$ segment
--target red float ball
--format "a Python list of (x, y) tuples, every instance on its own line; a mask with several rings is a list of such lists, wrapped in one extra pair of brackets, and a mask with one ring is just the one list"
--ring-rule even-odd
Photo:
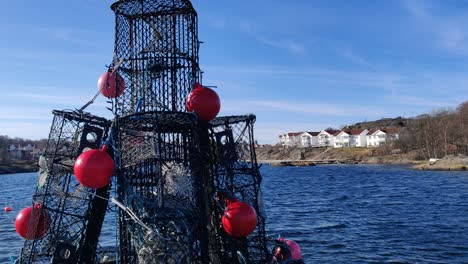
[(38, 239), (44, 236), (47, 232), (49, 228), (50, 224), (50, 218), (45, 209), (43, 209), (41, 205), (35, 205), (34, 207), (32, 206), (22, 209), (16, 217), (15, 224), (16, 232), (22, 237), (26, 239), (31, 240)]
[(289, 246), (289, 250), (291, 255), (291, 260), (300, 260), (302, 259), (302, 255), (300, 247), (295, 241), (291, 240), (285, 240), (286, 244)]
[(106, 72), (102, 74), (98, 80), (97, 86), (98, 88), (101, 92), (101, 94), (108, 98), (114, 98), (118, 97), (123, 94), (125, 88), (125, 84), (124, 80), (118, 73), (114, 72)]
[(13, 209), (9, 206), (8, 206), (4, 208), (4, 211), (7, 212), (11, 212), (12, 210)]
[(112, 175), (114, 171), (114, 163), (112, 159), (108, 153), (106, 153), (107, 147), (105, 146), (99, 150), (95, 149), (89, 150), (81, 154), (76, 160), (74, 166), (74, 173), (78, 181), (79, 182), (86, 187), (95, 189), (103, 187), (109, 184)]
[(248, 204), (244, 202), (233, 202), (228, 205), (225, 209), (222, 218), (222, 222), (224, 230), (230, 235), (234, 237), (246, 237), (252, 233), (256, 227), (257, 223), (257, 215), (255, 209)]
[(192, 112), (192, 111), (196, 113), (200, 120), (205, 121), (203, 122), (208, 122), (212, 120), (216, 117), (219, 112), (221, 107), (220, 100), (216, 92), (209, 88), (205, 87), (198, 83), (196, 83), (194, 88), (187, 98), (186, 103), (186, 107), (187, 111)]

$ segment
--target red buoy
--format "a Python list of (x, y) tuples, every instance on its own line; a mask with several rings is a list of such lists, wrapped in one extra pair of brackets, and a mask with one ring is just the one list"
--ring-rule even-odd
[(8, 206), (4, 208), (4, 211), (7, 212), (11, 212), (12, 210), (13, 209), (9, 206)]
[(47, 232), (49, 228), (50, 224), (50, 219), (48, 214), (46, 210), (44, 210), (40, 204), (36, 204), (38, 205), (28, 207), (23, 209), (19, 213), (16, 217), (15, 224), (16, 232), (22, 237), (26, 239), (31, 240), (38, 239), (44, 236)]
[(100, 150), (95, 149), (89, 150), (80, 154), (80, 155), (76, 160), (74, 166), (74, 173), (78, 181), (79, 182), (86, 187), (91, 188), (100, 188), (105, 186), (109, 184), (112, 175), (114, 171), (114, 163), (112, 159), (108, 153), (106, 153), (107, 147), (103, 146)]
[(97, 85), (98, 88), (101, 92), (101, 94), (108, 98), (114, 98), (118, 97), (123, 94), (125, 88), (125, 84), (124, 80), (118, 73), (114, 72), (105, 72), (99, 77)]
[(248, 204), (244, 202), (233, 202), (228, 205), (225, 209), (222, 218), (222, 222), (224, 230), (230, 235), (234, 237), (246, 237), (252, 233), (256, 227), (257, 223), (257, 215), (255, 209)]
[(289, 246), (289, 250), (291, 255), (291, 260), (300, 260), (302, 259), (302, 255), (300, 247), (295, 241), (291, 240), (285, 240), (286, 244)]
[(216, 92), (209, 88), (203, 87), (200, 83), (196, 83), (194, 88), (187, 98), (186, 103), (186, 107), (187, 111), (196, 113), (200, 120), (207, 122), (211, 121), (216, 117), (220, 110), (221, 106), (220, 100)]

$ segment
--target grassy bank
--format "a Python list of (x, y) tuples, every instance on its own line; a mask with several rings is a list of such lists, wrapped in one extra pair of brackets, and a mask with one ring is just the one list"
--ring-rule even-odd
[(340, 161), (347, 161), (350, 163), (375, 164), (412, 164), (419, 163), (416, 158), (416, 154), (412, 153), (397, 153), (387, 150), (376, 148), (299, 148), (295, 147), (285, 148), (278, 146), (263, 145), (257, 148), (257, 157), (259, 161), (268, 160), (312, 160), (325, 161), (330, 160), (339, 162)]

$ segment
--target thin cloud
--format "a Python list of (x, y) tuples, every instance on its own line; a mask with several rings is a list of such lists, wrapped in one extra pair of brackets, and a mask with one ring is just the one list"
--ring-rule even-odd
[(52, 27), (32, 27), (32, 30), (38, 32), (39, 34), (47, 36), (52, 39), (67, 42), (83, 45), (94, 45), (95, 41), (93, 40), (97, 37), (102, 36), (102, 33), (96, 31), (79, 28)]
[(364, 113), (370, 113), (375, 116), (380, 116), (386, 113), (379, 108), (372, 106), (361, 106), (341, 104), (324, 103), (311, 101), (309, 102), (305, 102), (273, 100), (252, 100), (248, 101), (239, 102), (235, 101), (227, 101), (223, 102), (222, 111), (231, 112), (241, 112), (250, 111), (248, 112), (272, 111), (293, 113), (310, 114), (334, 116), (360, 116)]
[(392, 96), (387, 96), (387, 100), (393, 103), (400, 105), (420, 106), (427, 107), (452, 107), (457, 104), (461, 102), (460, 101), (452, 100), (447, 101), (439, 100), (435, 100), (419, 96), (403, 95), (390, 95)]
[(290, 40), (276, 39), (272, 39), (261, 36), (258, 36), (257, 39), (259, 42), (275, 48), (283, 49), (287, 50), (292, 53), (299, 54), (303, 54), (305, 53), (305, 49), (304, 45), (296, 41)]
[(366, 67), (372, 66), (370, 62), (363, 57), (359, 55), (351, 49), (349, 48), (343, 48), (345, 49), (340, 49), (339, 52), (344, 58), (356, 64), (363, 66), (368, 66)]
[(403, 5), (404, 9), (416, 20), (423, 33), (428, 34), (432, 41), (440, 48), (450, 52), (462, 55), (468, 55), (468, 31), (466, 27), (468, 20), (465, 13), (461, 18), (454, 15), (449, 17), (439, 16), (435, 15), (436, 7), (430, 5), (431, 2), (410, 0), (404, 0)]
[[(291, 53), (296, 54), (304, 54), (306, 50), (305, 45), (299, 41), (287, 38), (283, 36), (273, 28), (268, 28), (261, 24), (252, 22), (251, 21), (243, 20), (237, 24), (237, 28), (242, 32), (246, 34), (251, 35), (258, 43), (266, 45), (275, 48), (285, 50)], [(271, 35), (275, 35), (275, 37), (270, 37)]]

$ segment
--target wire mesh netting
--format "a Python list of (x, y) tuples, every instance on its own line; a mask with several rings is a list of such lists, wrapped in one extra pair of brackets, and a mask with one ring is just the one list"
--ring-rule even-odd
[[(45, 153), (39, 160), (40, 171), (36, 190), (33, 200), (33, 206), (42, 210), (46, 218), (48, 229), (46, 235), (36, 240), (25, 240), (18, 263), (93, 263), (99, 235), (108, 201), (99, 197), (108, 197), (108, 187), (95, 190), (84, 187), (78, 183), (73, 174), (73, 168), (75, 160), (79, 154), (86, 149), (99, 147), (102, 139), (106, 137), (111, 122), (84, 112), (64, 111), (53, 111), (54, 116)], [(29, 224), (28, 233), (36, 232), (38, 217), (34, 217), (34, 212)], [(30, 237), (35, 237), (32, 233)]]
[(116, 30), (115, 49), (116, 57), (121, 63), (116, 73), (122, 76), (125, 86), (124, 94), (114, 100), (113, 108), (115, 113), (121, 116), (138, 112), (163, 111), (185, 111), (185, 100), (199, 76), (198, 54), (199, 44), (197, 34), (197, 15), (190, 2), (185, 0), (165, 1), (137, 0), (125, 0), (114, 3), (112, 7), (116, 15)]
[(220, 207), (216, 208), (216, 213), (214, 219), (216, 228), (217, 228), (219, 251), (222, 255), (223, 263), (266, 263), (271, 260), (270, 253), (267, 247), (267, 238), (265, 232), (265, 210), (262, 201), (261, 193), (260, 189), (262, 180), (256, 160), (255, 147), (255, 143), (253, 135), (253, 125), (255, 121), (255, 115), (248, 115), (244, 116), (234, 116), (217, 118), (210, 123), (211, 128), (210, 133), (211, 140), (215, 142), (215, 160), (214, 164), (216, 172), (212, 176), (213, 183), (218, 193), (230, 195), (249, 204), (256, 210), (258, 223), (256, 228), (253, 233), (246, 238), (234, 238), (222, 231), (221, 217), (223, 213)]
[(118, 120), (118, 135), (116, 139), (116, 146), (119, 151), (118, 190), (119, 198), (129, 210), (120, 210), (120, 257), (122, 263), (206, 263), (202, 247), (205, 243), (203, 228), (203, 188), (200, 175), (206, 162), (201, 162), (198, 126), (195, 116), (187, 113), (173, 112), (151, 112), (137, 114), (124, 117)]

